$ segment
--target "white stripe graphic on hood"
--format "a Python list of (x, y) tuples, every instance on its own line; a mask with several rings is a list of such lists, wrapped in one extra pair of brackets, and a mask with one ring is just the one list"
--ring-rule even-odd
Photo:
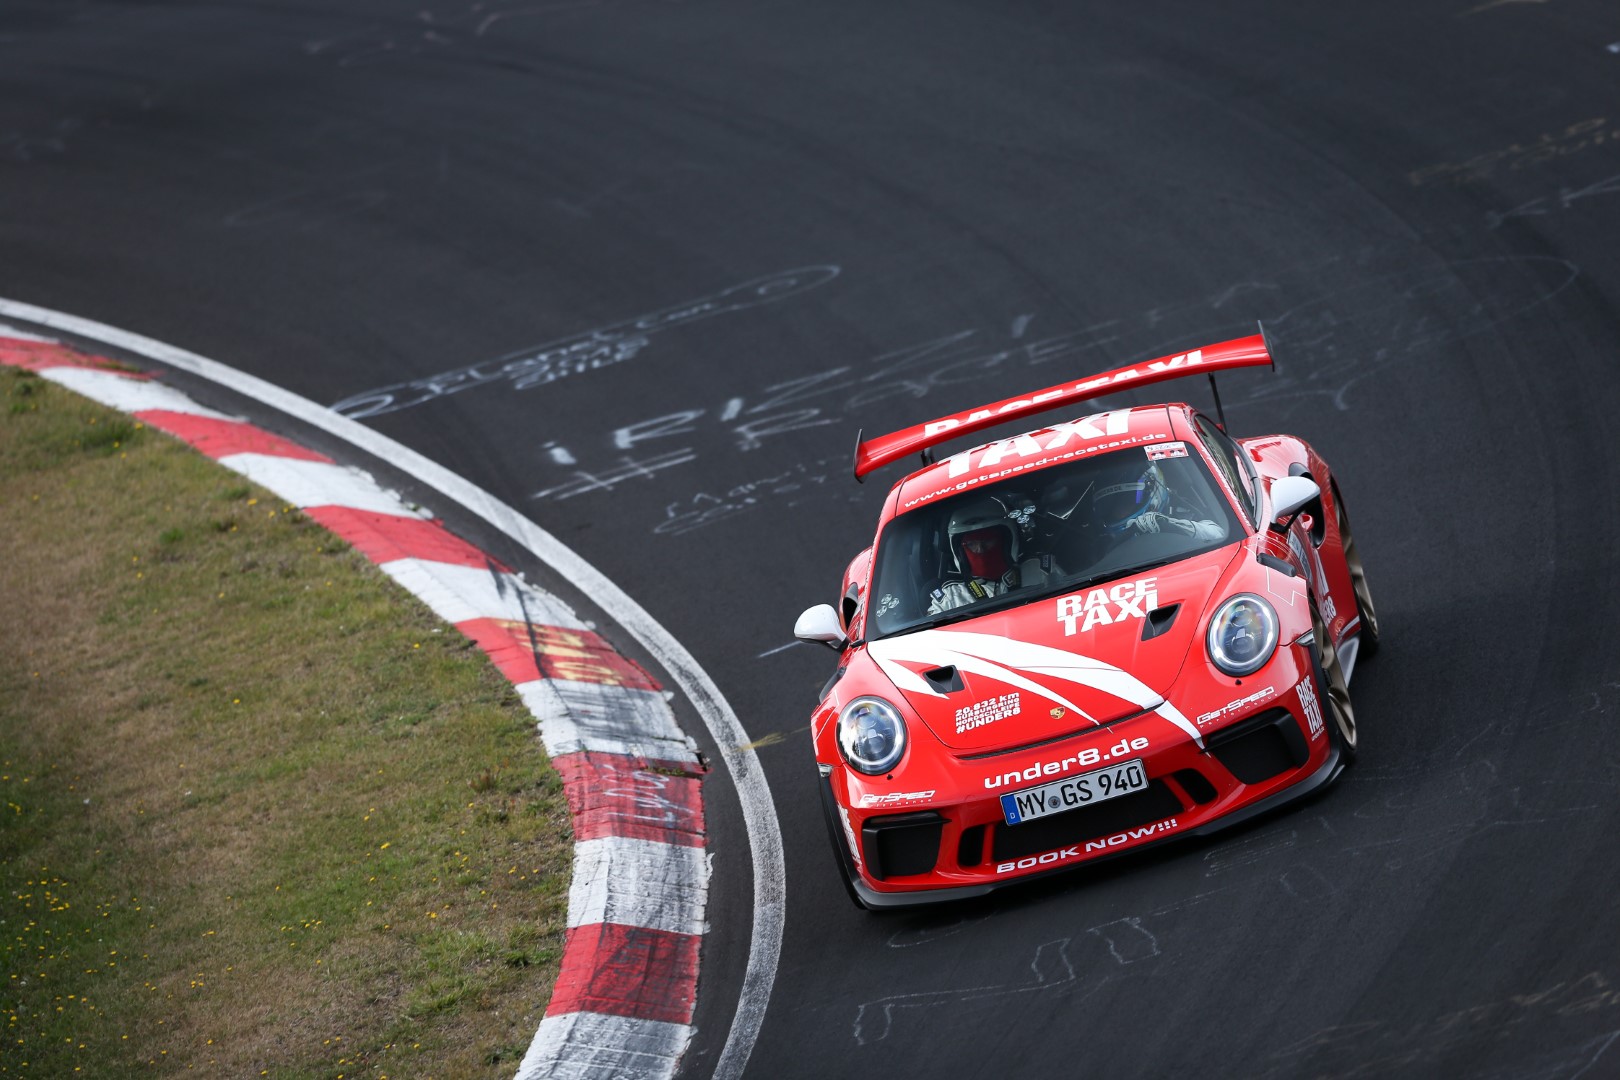
[(1124, 670), (1094, 658), (1036, 644), (1013, 641), (1000, 636), (960, 631), (929, 630), (871, 642), (867, 652), (899, 689), (944, 697), (924, 677), (901, 665), (901, 661), (938, 667), (953, 666), (972, 673), (985, 675), (1054, 700), (1096, 724), (1095, 718), (1046, 687), (1027, 678), (1030, 674), (1095, 689), (1151, 710), (1189, 735), (1200, 748), (1204, 743), (1196, 727), (1161, 695)]

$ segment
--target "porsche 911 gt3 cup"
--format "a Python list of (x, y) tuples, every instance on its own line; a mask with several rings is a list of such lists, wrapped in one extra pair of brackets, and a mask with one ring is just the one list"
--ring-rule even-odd
[(1237, 439), (1186, 403), (1124, 408), (1072, 419), (932, 460), (931, 447), (1008, 421), (1171, 378), (1272, 363), (1264, 338), (1256, 334), (970, 410), (857, 445), (856, 478), (919, 451), (924, 466), (892, 485), (873, 542), (849, 563), (836, 606), (820, 604), (801, 615), (795, 634), (839, 649), (839, 665), (811, 719), (822, 800), (839, 866), (858, 904), (880, 908), (976, 896), (1007, 883), (1232, 824), (1326, 786), (1355, 756), (1358, 735), (1347, 687), (1355, 663), (1378, 646), (1377, 619), (1337, 483), (1326, 463), (1303, 439), (1282, 435)]

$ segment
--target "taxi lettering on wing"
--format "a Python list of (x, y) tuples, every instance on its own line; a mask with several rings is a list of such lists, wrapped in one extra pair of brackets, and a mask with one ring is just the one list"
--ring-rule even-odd
[(1105, 590), (1100, 588), (1059, 598), (1056, 602), (1056, 617), (1064, 626), (1065, 637), (1088, 631), (1097, 625), (1107, 625), (1130, 618), (1141, 619), (1158, 606), (1157, 577), (1151, 577), (1134, 581), (1120, 582)]
[[(960, 477), (969, 471), (990, 468), (1009, 458), (1025, 458), (1039, 456), (1068, 446), (1072, 439), (1082, 441), (1126, 434), (1129, 423), (1129, 410), (1117, 410), (1083, 418), (1077, 421), (1055, 424), (1049, 430), (1049, 436), (1044, 443), (1028, 434), (990, 444), (978, 452), (970, 451), (952, 456), (949, 460), (949, 477)], [(955, 422), (938, 421), (927, 426), (933, 430), (937, 425), (954, 426)]]
[[(1018, 411), (1029, 406), (1101, 389), (1113, 383), (1136, 380), (1146, 373), (1158, 373), (1198, 367), (1204, 363), (1202, 349), (1197, 349), (1186, 353), (1151, 362), (1140, 368), (1127, 368), (1082, 380), (1072, 385), (1056, 387), (1025, 398), (1004, 402), (994, 409), (987, 408), (973, 411), (964, 417), (948, 417), (928, 423), (924, 429), (925, 436), (930, 436), (957, 428), (965, 423), (971, 424), (999, 415)], [(1122, 421), (1119, 431), (1111, 431), (1110, 434), (1120, 434), (1124, 429)]]

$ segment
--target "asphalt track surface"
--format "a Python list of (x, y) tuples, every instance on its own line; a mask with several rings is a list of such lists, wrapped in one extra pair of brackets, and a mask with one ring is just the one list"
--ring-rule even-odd
[[(1620, 1075), (1620, 776), (1616, 416), (1620, 414), (1620, 26), (1611, 3), (1137, 4), (667, 2), (202, 4), (8, 0), (0, 9), (0, 295), (101, 320), (218, 358), (320, 402), (383, 401), (371, 391), (481, 364), (481, 378), (365, 421), (520, 508), (620, 584), (693, 652), (760, 745), (787, 852), (787, 938), (749, 1076), (1097, 1075), (1581, 1077)], [(1355, 673), (1362, 759), (1322, 798), (1234, 832), (942, 910), (875, 916), (853, 910), (832, 873), (805, 724), (831, 655), (789, 642), (794, 616), (833, 595), (845, 560), (866, 542), (886, 485), (847, 477), (855, 429), (876, 433), (1131, 361), (1249, 332), (1260, 317), (1275, 337), (1279, 372), (1233, 376), (1221, 388), (1234, 433), (1299, 432), (1338, 470), (1385, 626), (1386, 648)], [(718, 773), (708, 789), (716, 873), (689, 1075), (712, 1070), (736, 1005), (753, 899), (735, 800)]]

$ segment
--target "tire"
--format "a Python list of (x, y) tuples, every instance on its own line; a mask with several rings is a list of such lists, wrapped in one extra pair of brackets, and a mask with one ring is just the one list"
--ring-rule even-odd
[(1334, 481), (1332, 488), (1339, 532), (1345, 559), (1352, 582), (1360, 625), (1360, 641), (1358, 659), (1372, 656), (1377, 652), (1380, 642), (1380, 628), (1361, 558), (1355, 544), (1342, 494)]
[(1359, 752), (1359, 739), (1354, 710), (1336, 651), (1333, 647), (1323, 621), (1313, 605), (1312, 615), (1315, 644), (1313, 650), (1318, 688), (1325, 713), (1324, 720), (1346, 766), (1354, 762)]
[(818, 778), (823, 814), (840, 879), (851, 902), (860, 910), (869, 910), (854, 888), (852, 876), (854, 872), (846, 846), (829, 779)]

